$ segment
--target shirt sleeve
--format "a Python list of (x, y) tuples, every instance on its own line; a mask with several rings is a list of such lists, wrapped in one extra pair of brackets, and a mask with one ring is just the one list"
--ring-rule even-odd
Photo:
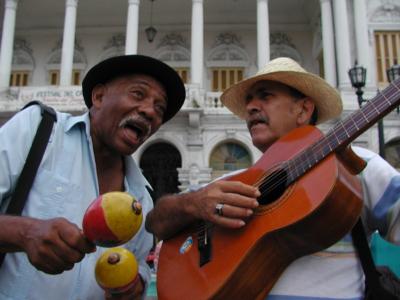
[(400, 173), (379, 155), (369, 150), (357, 147), (353, 147), (356, 153), (366, 161), (367, 165), (360, 175), (362, 184), (367, 217), (367, 226), (370, 231), (378, 230), (381, 236), (387, 240), (400, 245), (400, 200)]
[(23, 167), (41, 118), (40, 107), (33, 105), (17, 113), (7, 122), (0, 128), (0, 171), (0, 211), (5, 212), (7, 206), (11, 195)]

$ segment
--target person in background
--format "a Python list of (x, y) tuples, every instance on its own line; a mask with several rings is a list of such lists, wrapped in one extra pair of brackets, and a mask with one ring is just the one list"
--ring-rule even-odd
[[(81, 229), (83, 215), (90, 203), (100, 195), (112, 191), (126, 191), (141, 202), (144, 218), (154, 205), (147, 189), (149, 185), (131, 156), (143, 143), (178, 112), (185, 99), (185, 87), (178, 74), (164, 63), (150, 57), (139, 55), (126, 55), (106, 59), (89, 70), (82, 83), (83, 96), (88, 112), (78, 116), (59, 112), (48, 144), (21, 216), (0, 215), (0, 251), (8, 253), (0, 270), (0, 299), (89, 299), (100, 299), (105, 297), (104, 291), (95, 282), (94, 270), (96, 262), (105, 249), (94, 245), (85, 238)], [(41, 119), (40, 109), (36, 104), (18, 113), (0, 128), (0, 209), (5, 212)], [(150, 280), (150, 271), (145, 259), (153, 243), (153, 236), (147, 232), (143, 225), (132, 240), (123, 245), (134, 253), (138, 261), (140, 279), (135, 286), (124, 295), (119, 295), (118, 299), (136, 299), (142, 297)], [(114, 298), (108, 294), (106, 298)]]
[[(339, 117), (342, 111), (342, 103), (338, 92), (320, 77), (304, 70), (298, 63), (288, 58), (277, 58), (269, 62), (257, 74), (230, 87), (221, 96), (222, 103), (236, 115), (245, 120), (254, 145), (264, 153), (281, 138), (293, 130), (309, 124), (316, 125)], [(146, 228), (160, 239), (169, 239), (194, 222), (201, 220), (235, 230), (244, 227), (259, 205), (257, 198), (261, 195), (256, 187), (239, 182), (217, 180), (195, 191), (174, 195), (167, 195), (160, 198), (146, 220)], [(287, 267), (271, 290), (267, 299), (291, 300), (354, 299), (363, 299), (365, 289), (363, 272), (349, 233), (332, 246), (322, 251), (299, 258)], [(366, 149), (355, 147), (351, 148), (368, 164), (359, 175), (363, 192), (363, 205), (362, 216), (368, 235), (377, 230), (388, 240), (394, 243), (400, 244), (400, 175), (393, 167), (378, 155)]]

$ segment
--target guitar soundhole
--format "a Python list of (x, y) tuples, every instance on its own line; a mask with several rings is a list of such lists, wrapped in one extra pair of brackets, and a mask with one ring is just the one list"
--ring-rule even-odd
[(258, 198), (258, 202), (262, 205), (266, 205), (271, 203), (275, 201), (283, 194), (286, 189), (287, 185), (287, 173), (285, 169), (280, 169), (273, 172), (265, 178), (261, 184), (260, 183), (259, 189), (262, 195)]

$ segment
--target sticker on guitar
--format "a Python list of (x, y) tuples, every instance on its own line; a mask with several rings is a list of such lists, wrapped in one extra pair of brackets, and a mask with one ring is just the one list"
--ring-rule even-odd
[(193, 244), (193, 240), (192, 236), (189, 236), (182, 245), (179, 250), (180, 253), (183, 254), (187, 253), (189, 251)]

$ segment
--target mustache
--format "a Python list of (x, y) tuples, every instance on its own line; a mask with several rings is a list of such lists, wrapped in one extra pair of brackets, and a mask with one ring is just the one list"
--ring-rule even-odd
[(129, 127), (133, 128), (140, 133), (141, 136), (149, 136), (151, 132), (152, 128), (151, 124), (149, 123), (147, 119), (142, 116), (138, 115), (129, 115), (122, 119), (118, 125), (121, 128), (125, 127)]
[(250, 130), (251, 127), (259, 123), (262, 123), (269, 124), (269, 120), (267, 116), (264, 115), (259, 112), (255, 112), (257, 113), (250, 114), (249, 118), (246, 121), (248, 129)]

